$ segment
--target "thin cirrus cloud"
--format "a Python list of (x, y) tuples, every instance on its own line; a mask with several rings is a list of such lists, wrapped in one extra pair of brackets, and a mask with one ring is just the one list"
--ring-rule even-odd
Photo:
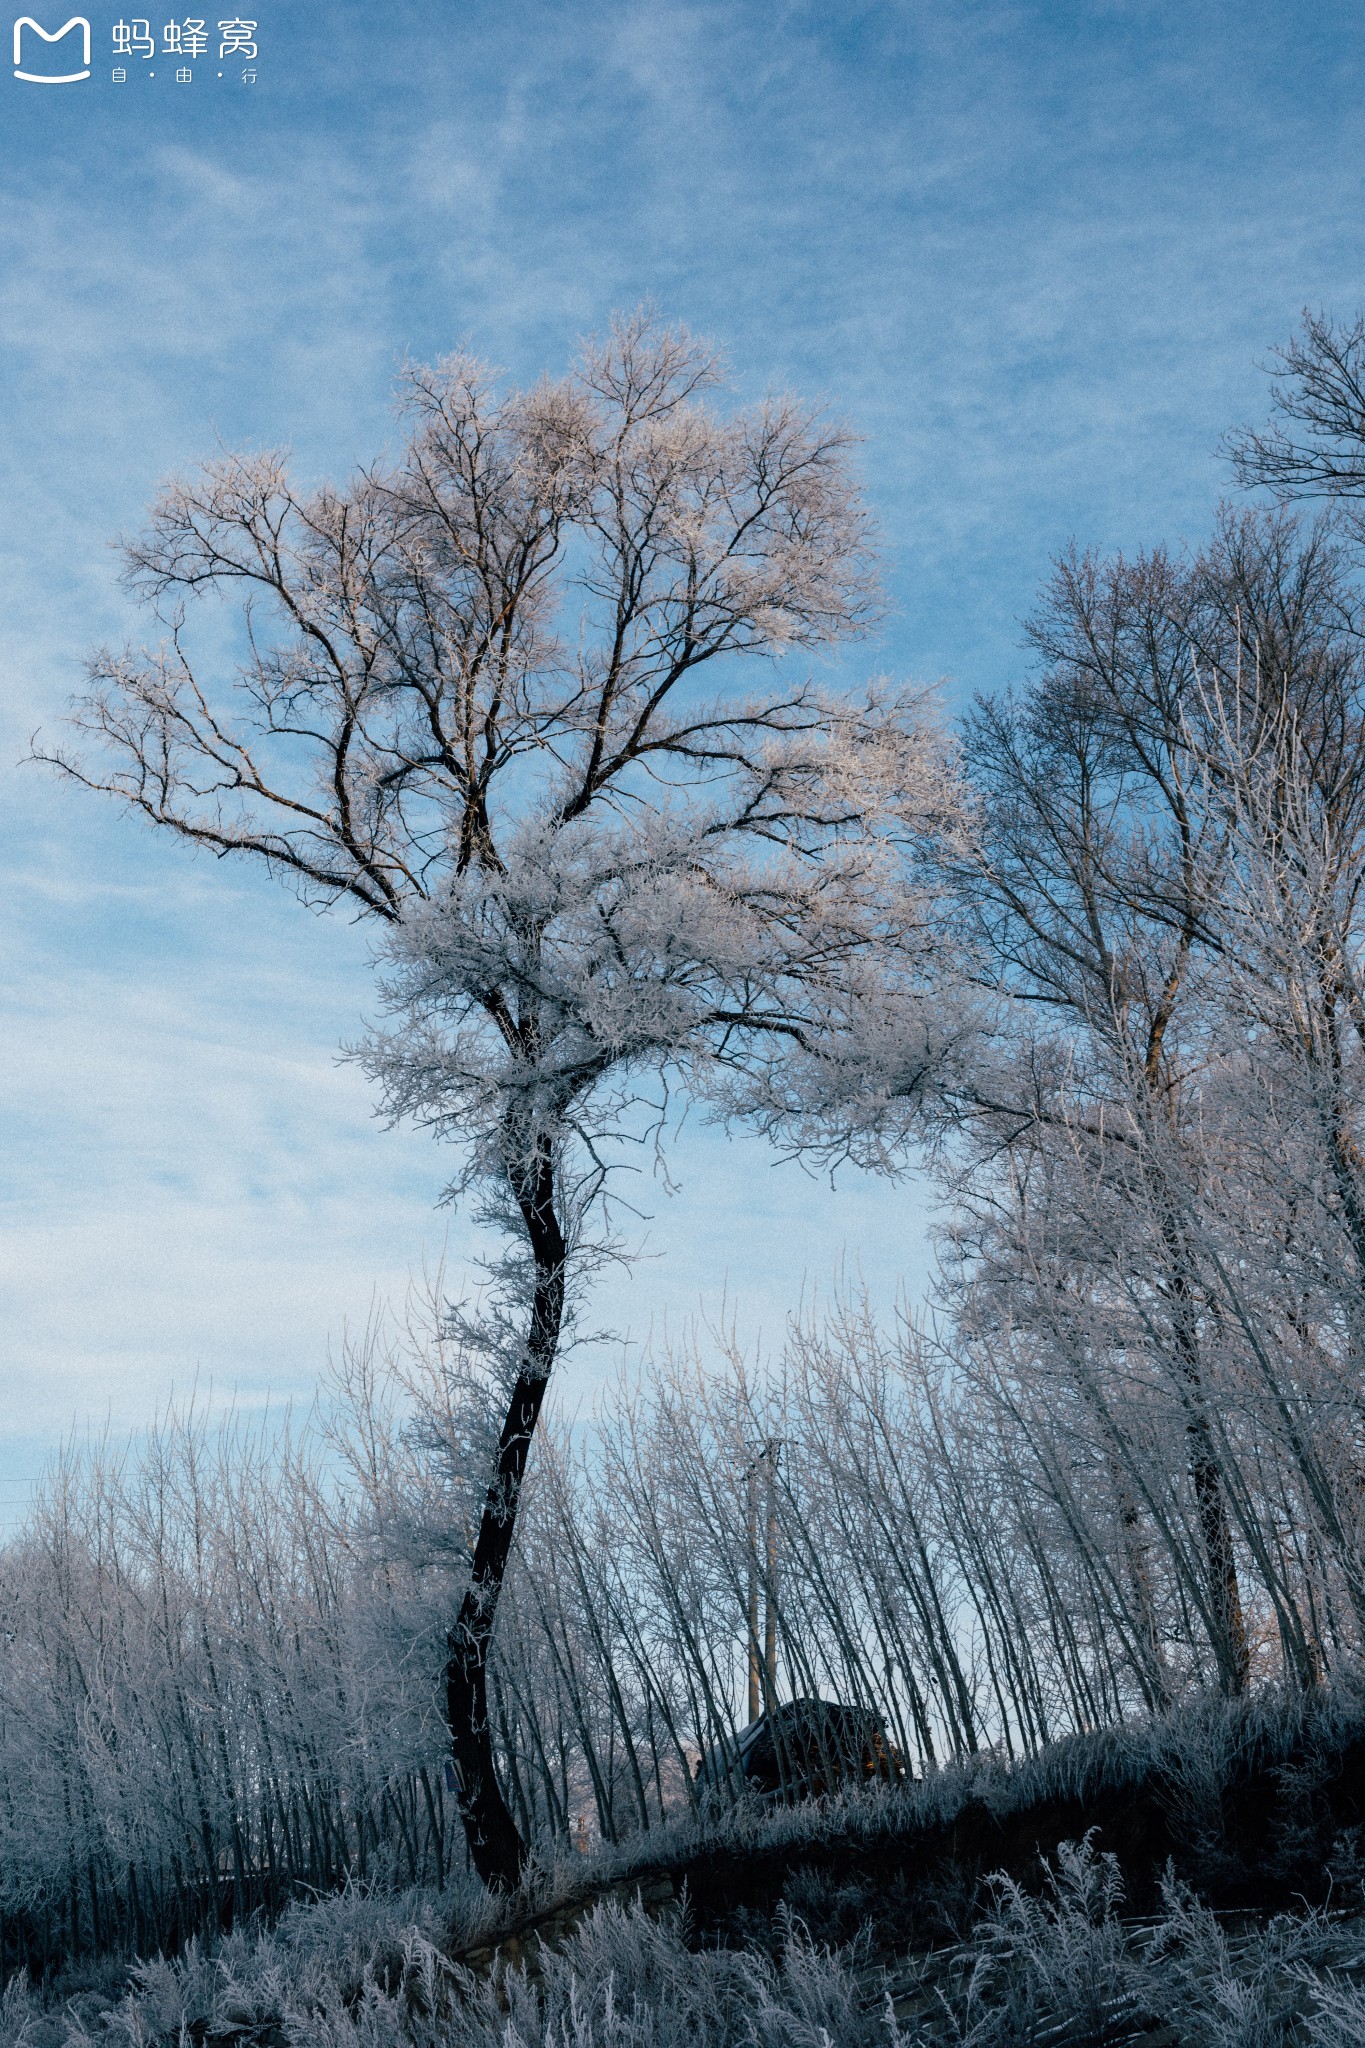
[[(400, 363), (466, 341), (522, 378), (566, 361), (578, 336), (645, 295), (724, 343), (741, 392), (779, 384), (825, 398), (850, 418), (886, 544), (890, 623), (851, 665), (947, 679), (953, 700), (1018, 672), (1020, 625), (1051, 551), (1073, 536), (1107, 546), (1196, 537), (1226, 479), (1215, 452), (1224, 427), (1264, 407), (1261, 357), (1308, 302), (1352, 310), (1362, 269), (1361, 24), (1354, 9), (1093, 4), (686, 5), (674, 0), (431, 9), (288, 3), (262, 10), (259, 83), (214, 93), (141, 79), (45, 95), (8, 81), (0, 157), (0, 575), (0, 861), (4, 861), (5, 1411), (0, 1417), (0, 1495), (73, 1418), (110, 1411), (130, 1426), (190, 1379), (305, 1394), (340, 1333), (445, 1251), (455, 1285), (473, 1246), (464, 1219), (437, 1210), (444, 1162), (424, 1136), (379, 1127), (362, 1077), (335, 1058), (374, 1000), (364, 931), (306, 915), (260, 877), (188, 856), (18, 761), (35, 726), (51, 732), (90, 643), (149, 631), (120, 588), (108, 536), (134, 527), (159, 477), (225, 445), (289, 445), (304, 476), (342, 471), (393, 436), (387, 399)], [(885, 1303), (926, 1272), (925, 1195), (852, 1179), (833, 1194), (749, 1144), (690, 1128), (681, 1137), (682, 1194), (647, 1188), (649, 1258), (611, 1280), (590, 1319), (640, 1339), (721, 1296), (768, 1329), (845, 1254)], [(574, 1361), (579, 1391), (612, 1367), (609, 1345)]]

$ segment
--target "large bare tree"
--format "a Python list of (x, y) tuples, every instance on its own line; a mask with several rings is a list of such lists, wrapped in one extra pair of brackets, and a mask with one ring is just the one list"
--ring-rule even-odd
[[(955, 1033), (921, 998), (932, 926), (913, 872), (917, 838), (953, 805), (920, 701), (893, 693), (828, 694), (791, 670), (791, 657), (859, 632), (874, 613), (868, 534), (841, 429), (791, 399), (720, 412), (715, 354), (646, 313), (616, 323), (567, 376), (502, 394), (479, 364), (459, 357), (405, 377), (403, 452), (342, 486), (299, 491), (277, 455), (229, 456), (163, 491), (145, 534), (126, 549), (131, 582), (169, 625), (159, 652), (99, 655), (78, 717), (85, 743), (47, 755), (66, 773), (201, 847), (261, 859), (307, 901), (359, 910), (384, 928), (390, 1024), (363, 1051), (393, 1114), (421, 1118), (462, 1148), (454, 1186), (476, 1189), (512, 1248), (481, 1333), (500, 1407), (472, 1527), (468, 1586), (448, 1639), (447, 1707), (463, 1816), (475, 1866), (494, 1885), (515, 1882), (526, 1852), (496, 1779), (485, 1689), (489, 1647), (533, 1437), (565, 1324), (567, 1283), (604, 1240), (588, 1228), (613, 1141), (646, 1076), (707, 1088), (720, 1111), (780, 1124), (803, 1096), (791, 1068), (825, 1069), (815, 1093), (856, 1122), (839, 1082), (852, 1043), (871, 1030), (895, 1048), (899, 1096), (912, 1098)], [(244, 646), (235, 673), (207, 672), (188, 650), (183, 606), (202, 591), (240, 599)], [(739, 658), (768, 665), (758, 690), (744, 685)]]

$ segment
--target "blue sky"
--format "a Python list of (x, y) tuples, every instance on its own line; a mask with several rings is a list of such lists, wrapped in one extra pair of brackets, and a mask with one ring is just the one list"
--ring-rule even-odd
[[(110, 81), (112, 9), (93, 13), (94, 77), (79, 87), (39, 88), (0, 74), (0, 859), (3, 869), (0, 1515), (73, 1419), (136, 1427), (176, 1385), (306, 1396), (339, 1334), (445, 1252), (456, 1281), (468, 1243), (460, 1218), (435, 1212), (443, 1161), (427, 1139), (377, 1125), (362, 1078), (334, 1058), (370, 1000), (365, 932), (306, 914), (258, 875), (198, 860), (18, 762), (35, 727), (53, 728), (90, 643), (135, 632), (107, 539), (134, 526), (158, 479), (217, 444), (289, 444), (305, 476), (340, 470), (383, 444), (396, 365), (467, 341), (520, 377), (564, 365), (578, 336), (644, 296), (724, 344), (742, 395), (776, 384), (827, 397), (865, 437), (860, 460), (884, 534), (892, 619), (858, 666), (936, 680), (958, 701), (1019, 672), (1019, 625), (1051, 553), (1073, 536), (1105, 547), (1198, 537), (1226, 481), (1216, 447), (1226, 426), (1264, 411), (1263, 359), (1306, 303), (1348, 313), (1365, 301), (1362, 13), (1346, 5), (934, 4), (491, 4), (307, 6), (260, 0), (256, 83), (212, 62), (181, 86), (162, 56)], [(606, 1285), (598, 1318), (640, 1339), (728, 1296), (748, 1328), (777, 1334), (785, 1308), (847, 1258), (885, 1305), (926, 1271), (923, 1194), (853, 1180), (832, 1192), (772, 1164), (759, 1145), (689, 1130), (676, 1153), (682, 1193), (658, 1199), (645, 1262)], [(584, 1395), (619, 1353), (610, 1345), (571, 1364), (569, 1394)]]

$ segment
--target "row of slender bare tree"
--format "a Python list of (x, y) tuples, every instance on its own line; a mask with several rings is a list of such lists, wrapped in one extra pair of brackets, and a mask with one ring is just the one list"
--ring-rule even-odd
[[(171, 1427), (144, 1460), (64, 1466), (28, 1537), (5, 1554), (4, 1909), (70, 1947), (164, 1933), (350, 1869), (438, 1879), (466, 1854), (489, 1883), (514, 1882), (536, 1837), (639, 1829), (697, 1795), (694, 1761), (744, 1714), (746, 1689), (833, 1693), (878, 1707), (905, 1754), (928, 1763), (996, 1744), (1017, 1752), (1203, 1684), (1312, 1683), (1363, 1645), (1365, 1562), (1360, 1324), (1365, 1298), (1360, 897), (1365, 875), (1365, 699), (1357, 494), (1365, 489), (1365, 330), (1312, 321), (1284, 358), (1277, 431), (1235, 445), (1244, 481), (1328, 499), (1325, 517), (1228, 510), (1196, 555), (1064, 556), (1031, 624), (1032, 679), (946, 734), (921, 695), (787, 682), (789, 657), (861, 629), (873, 612), (867, 533), (840, 432), (788, 400), (722, 416), (712, 356), (644, 315), (618, 325), (569, 378), (503, 397), (465, 361), (413, 378), (405, 455), (344, 488), (297, 494), (274, 457), (232, 458), (163, 496), (131, 571), (171, 620), (159, 652), (99, 657), (71, 772), (191, 840), (261, 858), (309, 894), (377, 917), (387, 1018), (362, 1051), (392, 1115), (419, 1118), (460, 1148), (457, 1178), (509, 1245), (478, 1314), (444, 1306), (396, 1380), (356, 1353), (333, 1432), (272, 1448)], [(813, 1160), (931, 1161), (945, 1193), (942, 1296), (932, 1328), (880, 1330), (856, 1307), (793, 1333), (780, 1371), (759, 1385), (714, 1343), (619, 1398), (581, 1442), (545, 1435), (540, 1413), (565, 1328), (611, 1242), (613, 1168), (646, 1135), (664, 1143), (677, 1091)], [(236, 679), (211, 685), (190, 664), (177, 605), (203, 587), (264, 597), (282, 627), (251, 626)], [(739, 658), (775, 663), (767, 687), (740, 691)]]

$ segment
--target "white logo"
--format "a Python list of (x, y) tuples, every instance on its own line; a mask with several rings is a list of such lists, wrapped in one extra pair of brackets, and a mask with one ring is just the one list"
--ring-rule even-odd
[[(49, 33), (31, 17), (26, 16), (15, 20), (13, 35), (14, 77), (30, 82), (49, 83), (68, 83), (90, 78), (91, 46), (91, 30), (89, 21), (82, 17), (72, 17), (57, 32)], [(23, 60), (22, 42), (24, 29), (30, 29), (49, 46), (61, 42), (74, 30), (82, 31), (82, 59), (85, 69), (57, 74), (22, 69)]]

